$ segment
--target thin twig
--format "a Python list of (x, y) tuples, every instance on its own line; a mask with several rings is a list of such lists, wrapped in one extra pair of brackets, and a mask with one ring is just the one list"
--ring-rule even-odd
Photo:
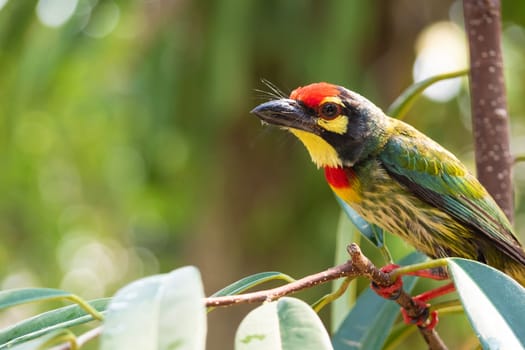
[[(286, 295), (292, 294), (304, 289), (323, 283), (344, 277), (350, 278), (361, 277), (366, 277), (379, 286), (384, 287), (392, 285), (392, 273), (386, 273), (377, 268), (361, 251), (357, 244), (353, 243), (346, 248), (351, 258), (345, 263), (316, 274), (311, 275), (282, 286), (267, 290), (237, 295), (205, 298), (205, 305), (208, 307), (223, 307), (243, 303), (252, 303), (272, 301)], [(401, 294), (396, 301), (401, 307), (405, 309), (407, 314), (415, 319), (419, 318), (423, 314), (428, 312), (428, 308), (422, 308), (420, 303), (418, 303), (408, 294), (401, 289)], [(447, 348), (435, 330), (422, 327), (417, 327), (431, 350), (445, 350)]]
[[(262, 291), (232, 296), (210, 297), (205, 299), (205, 305), (208, 307), (221, 307), (242, 303), (251, 303), (271, 301), (313, 286), (344, 277), (349, 278), (353, 278), (361, 276), (369, 279), (377, 285), (382, 286), (388, 286), (392, 284), (393, 277), (392, 273), (386, 273), (377, 268), (361, 251), (357, 244), (353, 243), (346, 249), (352, 258), (345, 263), (316, 274), (308, 276), (280, 287)], [(417, 318), (429, 310), (423, 308), (408, 294), (402, 289), (400, 295), (396, 301), (406, 312), (410, 317)], [(446, 350), (447, 348), (434, 329), (427, 329), (423, 327), (417, 327), (431, 350)], [(99, 326), (81, 335), (77, 339), (77, 344), (79, 348), (100, 335), (103, 327)], [(64, 344), (54, 348), (54, 350), (71, 350), (71, 344)]]
[[(396, 301), (402, 308), (404, 308), (409, 316), (415, 319), (419, 318), (422, 314), (426, 313), (429, 314), (429, 308), (424, 309), (417, 303), (416, 303), (412, 297), (403, 290), (402, 289), (400, 296)], [(439, 336), (435, 329), (429, 329), (426, 327), (418, 327), (420, 333), (428, 345), (429, 349), (434, 350), (438, 349), (443, 350), (447, 349), (447, 347)]]
[(304, 289), (312, 287), (316, 285), (344, 277), (354, 277), (363, 276), (366, 267), (360, 264), (361, 260), (359, 256), (363, 256), (358, 246), (352, 243), (350, 255), (352, 259), (345, 263), (316, 274), (311, 275), (282, 286), (267, 290), (230, 296), (210, 297), (205, 299), (205, 305), (208, 307), (215, 307), (228, 306), (241, 303), (254, 303), (270, 301), (277, 299), (286, 295), (289, 295)]
[[(407, 315), (414, 319), (418, 319), (425, 313), (430, 314), (428, 308), (423, 308), (407, 293), (402, 289), (399, 296), (395, 301), (406, 311)], [(366, 256), (360, 254), (360, 258), (363, 262), (361, 263), (367, 266), (367, 273), (363, 274), (373, 282), (380, 286), (387, 287), (392, 284), (391, 273), (385, 273), (380, 270), (371, 263)], [(431, 350), (446, 350), (447, 347), (434, 329), (429, 329), (425, 327), (418, 327), (421, 334)]]

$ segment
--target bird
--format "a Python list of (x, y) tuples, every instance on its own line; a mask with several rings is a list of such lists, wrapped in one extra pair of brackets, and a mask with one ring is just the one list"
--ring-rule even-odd
[(261, 119), (263, 123), (279, 127), (292, 133), (304, 144), (314, 164), (323, 169), (326, 180), (332, 191), (369, 223), (401, 238), (431, 258), (458, 257), (475, 260), (493, 267), (507, 274), (525, 287), (525, 251), (506, 216), (485, 188), (458, 158), (432, 139), (405, 122), (388, 116), (378, 107), (364, 97), (344, 87), (324, 82), (297, 87), (289, 96), (279, 96), (254, 108), (251, 113)]

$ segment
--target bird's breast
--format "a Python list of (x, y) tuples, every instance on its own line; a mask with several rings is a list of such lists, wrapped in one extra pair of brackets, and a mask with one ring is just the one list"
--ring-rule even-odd
[(361, 201), (360, 188), (360, 183), (355, 173), (351, 168), (341, 167), (324, 167), (325, 178), (332, 189), (341, 199), (348, 203), (358, 203)]

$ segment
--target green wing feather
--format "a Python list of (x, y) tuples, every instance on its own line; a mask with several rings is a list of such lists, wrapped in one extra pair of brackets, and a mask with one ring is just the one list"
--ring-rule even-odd
[(400, 122), (392, 136), (386, 144), (379, 157), (387, 172), (395, 179), (404, 185), (422, 200), (446, 212), (460, 222), (478, 232), (518, 262), (525, 264), (525, 255), (521, 246), (514, 234), (512, 227), (505, 215), (485, 189), (457, 158), (431, 139), (405, 123)]

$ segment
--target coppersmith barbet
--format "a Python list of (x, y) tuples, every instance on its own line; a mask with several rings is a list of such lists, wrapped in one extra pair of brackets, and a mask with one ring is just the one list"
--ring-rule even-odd
[(393, 234), (398, 235), (422, 252), (433, 258), (446, 257), (459, 257), (477, 260), (492, 266), (510, 275), (521, 284), (525, 286), (525, 251), (515, 235), (511, 224), (488, 192), (455, 156), (430, 138), (404, 122), (387, 116), (375, 105), (360, 95), (343, 87), (325, 83), (316, 83), (295, 89), (289, 97), (270, 101), (257, 106), (252, 112), (264, 122), (288, 130), (301, 140), (317, 167), (323, 168), (326, 180), (333, 191), (367, 221)]

